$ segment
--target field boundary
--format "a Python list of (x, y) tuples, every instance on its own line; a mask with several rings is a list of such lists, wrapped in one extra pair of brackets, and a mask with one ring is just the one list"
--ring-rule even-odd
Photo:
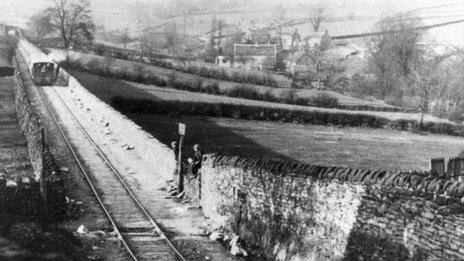
[(415, 132), (420, 131), (424, 131), (436, 134), (441, 134), (464, 137), (464, 126), (451, 124), (446, 122), (435, 122), (429, 121), (420, 126), (419, 121), (408, 119), (391, 120), (385, 117), (360, 113), (351, 113), (340, 111), (304, 110), (280, 108), (274, 108), (259, 106), (252, 106), (240, 104), (213, 103), (199, 102), (167, 101), (158, 101), (147, 99), (140, 99), (126, 98), (119, 96), (114, 96), (111, 100), (111, 105), (122, 112), (139, 113), (151, 113), (172, 116), (194, 116), (217, 117), (234, 118), (251, 120), (285, 122), (303, 124), (328, 125), (358, 127), (381, 128)]
[[(72, 60), (68, 55), (66, 60), (60, 63), (64, 67), (68, 67), (73, 69), (108, 77), (147, 84), (152, 84), (160, 87), (164, 87), (168, 86), (175, 89), (211, 94), (229, 97), (242, 98), (250, 100), (263, 101), (278, 103), (313, 107), (330, 108), (334, 108), (346, 110), (363, 111), (401, 112), (401, 108), (390, 106), (378, 106), (366, 104), (353, 105), (340, 103), (338, 98), (328, 94), (322, 94), (312, 97), (298, 97), (295, 89), (285, 87), (280, 95), (273, 93), (270, 89), (264, 92), (258, 90), (252, 83), (245, 81), (235, 81), (236, 85), (232, 88), (222, 89), (220, 86), (222, 81), (227, 81), (227, 79), (216, 79), (200, 73), (192, 73), (192, 71), (185, 71), (180, 67), (177, 69), (168, 67), (164, 67), (141, 60), (122, 60), (130, 62), (131, 70), (128, 69), (126, 64), (124, 69), (117, 68), (112, 64), (116, 63), (109, 58), (93, 54), (89, 52), (86, 54), (96, 56), (89, 61), (85, 62), (78, 60)], [(149, 73), (148, 68), (144, 68), (145, 64), (173, 71), (168, 75), (158, 75)], [(175, 71), (189, 75), (187, 80), (183, 75), (177, 75)], [(261, 86), (272, 88), (272, 86), (266, 85)], [(327, 101), (328, 97), (332, 100)]]

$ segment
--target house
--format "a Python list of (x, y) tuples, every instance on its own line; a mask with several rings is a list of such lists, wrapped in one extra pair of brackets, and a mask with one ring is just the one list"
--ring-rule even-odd
[(234, 44), (234, 68), (255, 69), (259, 69), (270, 68), (274, 67), (276, 60), (277, 52), (277, 48), (275, 44)]
[(301, 39), (301, 35), (299, 34), (297, 29), (295, 29), (295, 30), (291, 37), (291, 45), (292, 47), (296, 47), (299, 46), (302, 41)]
[(317, 46), (320, 46), (324, 41), (324, 43), (328, 41), (329, 40), (330, 42), (330, 35), (329, 37), (327, 30), (325, 33), (317, 32), (304, 38), (304, 40), (309, 48), (313, 48)]
[(286, 50), (290, 50), (292, 46), (292, 35), (288, 34), (284, 34), (280, 36), (281, 41), (282, 45), (282, 49)]
[(221, 55), (220, 55), (215, 58), (215, 65), (219, 66), (220, 67), (225, 67), (229, 68), (230, 66), (230, 61), (225, 57)]
[(271, 32), (270, 34), (269, 30), (263, 29), (257, 29), (249, 28), (249, 37), (250, 38), (246, 39), (255, 44), (269, 44), (271, 40)]

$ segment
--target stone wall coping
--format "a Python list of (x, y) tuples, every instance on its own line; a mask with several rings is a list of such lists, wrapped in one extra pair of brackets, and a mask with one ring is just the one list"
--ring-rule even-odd
[(215, 154), (209, 154), (204, 157), (210, 157), (213, 161), (213, 166), (222, 166), (235, 167), (245, 169), (260, 169), (271, 173), (278, 176), (286, 176), (294, 178), (311, 178), (321, 180), (334, 180), (365, 185), (377, 185), (387, 187), (407, 189), (411, 191), (424, 192), (427, 194), (440, 194), (447, 197), (460, 198), (464, 198), (464, 183), (440, 177), (431, 176), (430, 172), (418, 171), (392, 172), (385, 170), (373, 170), (331, 166), (314, 165), (295, 162), (288, 162), (273, 160), (259, 159), (255, 159), (237, 156), (227, 156)]

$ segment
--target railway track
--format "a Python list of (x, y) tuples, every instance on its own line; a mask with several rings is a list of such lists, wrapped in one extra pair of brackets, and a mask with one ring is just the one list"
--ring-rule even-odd
[[(190, 260), (182, 254), (165, 234), (136, 196), (125, 181), (120, 172), (116, 169), (102, 150), (81, 124), (76, 116), (56, 90), (54, 86), (50, 86), (51, 92), (60, 102), (67, 114), (59, 116), (69, 124), (73, 124), (67, 128), (78, 130), (82, 132), (82, 139), (72, 144), (66, 135), (60, 122), (51, 108), (42, 90), (38, 90), (42, 99), (77, 163), (102, 209), (110, 222), (116, 234), (132, 260), (179, 260), (181, 261)], [(88, 155), (85, 166), (82, 160), (76, 151), (80, 148), (91, 149), (92, 155)], [(93, 173), (98, 173), (98, 179), (87, 171), (87, 168), (91, 168)]]

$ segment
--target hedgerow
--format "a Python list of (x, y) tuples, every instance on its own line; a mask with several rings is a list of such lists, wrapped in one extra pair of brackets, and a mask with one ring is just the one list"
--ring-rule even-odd
[[(417, 121), (404, 119), (400, 120), (389, 120), (382, 117), (360, 113), (356, 114), (344, 112), (293, 110), (281, 108), (275, 108), (237, 104), (215, 103), (192, 102), (170, 101), (155, 101), (148, 99), (132, 99), (116, 96), (111, 99), (111, 105), (122, 112), (141, 113), (151, 113), (164, 115), (177, 116), (183, 115), (190, 116), (222, 117), (254, 120), (286, 122), (304, 124), (327, 125), (380, 128), (390, 128), (400, 130), (408, 130), (419, 127)], [(464, 136), (464, 127), (453, 125), (449, 123), (442, 123), (428, 122), (423, 126), (422, 130), (435, 133)]]
[[(188, 77), (181, 77), (178, 73), (172, 72), (166, 79), (161, 76), (156, 75), (146, 69), (145, 65), (138, 63), (134, 63), (131, 69), (118, 69), (118, 66), (111, 66), (112, 63), (111, 58), (94, 58), (87, 62), (65, 60), (61, 66), (70, 68), (117, 79), (121, 79), (146, 84), (153, 84), (161, 87), (168, 86), (181, 90), (219, 95), (238, 98), (297, 105), (344, 109), (351, 110), (394, 111), (398, 111), (398, 108), (365, 106), (350, 106), (339, 104), (338, 99), (327, 94), (322, 94), (309, 98), (304, 98), (298, 97), (295, 88), (284, 89), (279, 95), (274, 94), (270, 89), (263, 93), (253, 86), (245, 83), (239, 84), (232, 88), (224, 90), (221, 90), (217, 81), (206, 83), (205, 79), (200, 76), (196, 76), (192, 79)], [(204, 68), (195, 67), (194, 71), (199, 75), (208, 73)], [(222, 73), (227, 74), (224, 70)], [(201, 73), (202, 69), (205, 72)]]
[(167, 82), (161, 77), (151, 74), (146, 74), (143, 67), (134, 67), (134, 70), (116, 70), (110, 66), (112, 64), (105, 64), (99, 59), (92, 59), (86, 65), (76, 62), (71, 62), (68, 60), (61, 62), (60, 65), (65, 68), (69, 68), (82, 71), (89, 73), (96, 74), (101, 76), (130, 81), (146, 84), (151, 84), (163, 87), (167, 86)]

